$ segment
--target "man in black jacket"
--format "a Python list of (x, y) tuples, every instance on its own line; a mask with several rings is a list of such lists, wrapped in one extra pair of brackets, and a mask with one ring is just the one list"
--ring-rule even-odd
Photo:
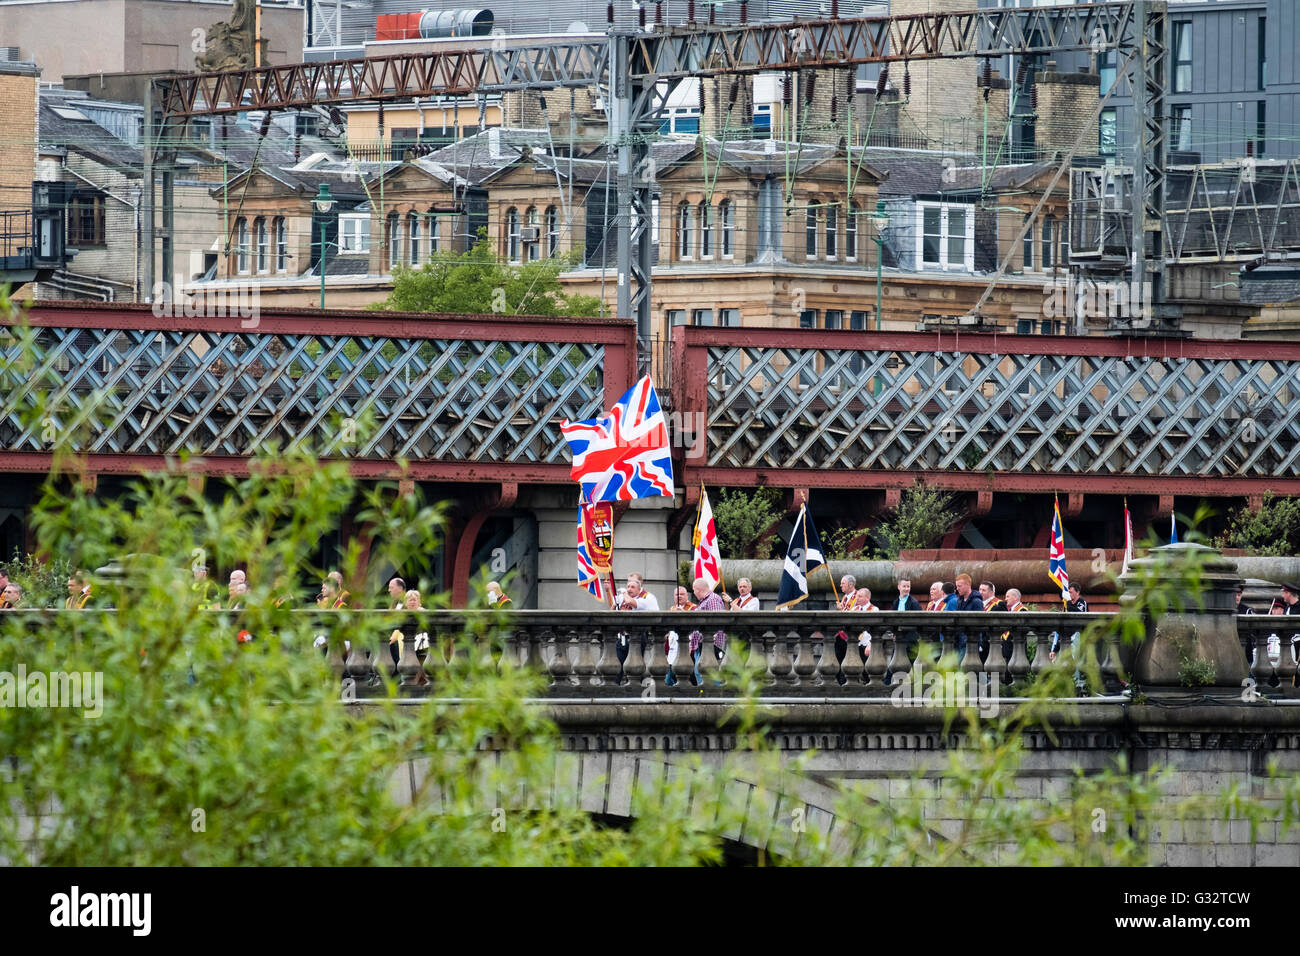
[[(984, 611), (984, 604), (979, 595), (972, 591), (972, 578), (967, 573), (959, 573), (955, 579), (955, 584), (958, 601), (954, 610), (959, 611)], [(961, 661), (964, 656), (967, 640), (967, 634), (963, 631), (957, 636), (957, 648), (958, 660)]]

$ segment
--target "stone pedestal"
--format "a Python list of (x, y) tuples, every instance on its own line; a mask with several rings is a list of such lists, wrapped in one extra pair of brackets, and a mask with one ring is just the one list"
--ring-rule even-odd
[[(1128, 592), (1120, 598), (1123, 605), (1133, 602), (1139, 576), (1149, 573), (1169, 592), (1170, 610), (1155, 620), (1148, 614), (1145, 639), (1138, 650), (1133, 668), (1135, 680), (1147, 694), (1239, 694), (1249, 669), (1236, 629), (1235, 590), (1240, 581), (1235, 565), (1211, 548), (1192, 543), (1179, 543), (1154, 548), (1147, 557), (1132, 562), (1129, 574), (1120, 580)], [(1183, 677), (1188, 668), (1187, 662), (1207, 661), (1214, 673), (1212, 684), (1185, 684)], [(1193, 560), (1201, 564), (1201, 594), (1186, 593), (1185, 570)]]
[[(639, 571), (643, 576), (646, 589), (655, 595), (662, 610), (672, 605), (673, 590), (677, 583), (678, 552), (667, 547), (667, 526), (681, 499), (657, 497), (634, 501), (615, 527), (613, 565), (615, 580), (620, 587), (625, 584), (628, 574)], [(529, 502), (538, 522), (538, 608), (545, 610), (600, 610), (600, 605), (577, 585), (576, 553), (577, 509), (576, 492), (561, 499), (559, 494), (539, 494)]]

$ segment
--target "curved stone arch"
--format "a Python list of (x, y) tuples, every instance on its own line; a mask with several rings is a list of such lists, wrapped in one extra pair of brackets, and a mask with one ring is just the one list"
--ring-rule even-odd
[[(482, 775), (478, 803), (495, 813), (503, 809), (535, 809), (576, 810), (616, 820), (634, 820), (634, 792), (662, 796), (669, 786), (685, 787), (694, 809), (697, 796), (712, 784), (719, 787), (733, 806), (744, 806), (743, 815), (723, 828), (722, 835), (732, 842), (781, 857), (833, 864), (851, 862), (864, 834), (861, 826), (836, 814), (835, 805), (844, 795), (834, 787), (813, 779), (789, 777), (785, 789), (772, 789), (744, 772), (714, 776), (714, 769), (685, 760), (640, 752), (610, 750), (556, 753), (550, 786), (534, 793), (518, 795), (522, 803), (514, 803), (507, 794), (489, 788), (489, 774)], [(409, 802), (427, 771), (427, 757), (408, 760), (394, 776), (394, 794), (400, 804)], [(424, 790), (422, 798), (441, 808), (443, 796), (435, 790)], [(806, 838), (804, 834), (816, 834), (825, 840), (825, 852), (815, 852), (816, 838)]]

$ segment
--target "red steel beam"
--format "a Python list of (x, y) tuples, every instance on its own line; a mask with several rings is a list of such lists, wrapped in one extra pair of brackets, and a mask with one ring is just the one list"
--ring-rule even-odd
[(956, 352), (971, 354), (1081, 356), (1177, 359), (1267, 359), (1300, 361), (1300, 342), (1106, 337), (1059, 336), (1044, 337), (1012, 334), (965, 333), (948, 331), (934, 332), (872, 332), (836, 330), (681, 327), (675, 330), (675, 335), (685, 335), (683, 347), (689, 351), (708, 346), (807, 349), (859, 349), (879, 351)]
[[(225, 317), (191, 317), (154, 314), (153, 306), (129, 303), (44, 302), (27, 310), (27, 322), (34, 327), (174, 331), (241, 332), (251, 335), (303, 334), (428, 339), (454, 339), (605, 344), (635, 350), (635, 322), (629, 319), (388, 312), (349, 310), (277, 309), (246, 318), (236, 314)], [(625, 353), (619, 361), (627, 362)]]
[(1300, 496), (1300, 478), (1229, 478), (1221, 477), (1109, 476), (1065, 473), (1051, 474), (964, 472), (833, 470), (762, 468), (691, 467), (686, 466), (678, 483), (736, 487), (751, 487), (849, 489), (862, 491), (911, 488), (920, 479), (928, 486), (953, 491), (977, 492), (1184, 495), (1206, 497), (1246, 497), (1269, 491), (1282, 496)]

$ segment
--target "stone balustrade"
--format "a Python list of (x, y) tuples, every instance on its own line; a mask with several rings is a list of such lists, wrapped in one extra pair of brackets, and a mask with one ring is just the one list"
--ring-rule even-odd
[[(378, 675), (396, 679), (405, 695), (423, 696), (461, 654), (488, 654), (497, 667), (506, 661), (542, 672), (552, 697), (638, 697), (653, 685), (653, 696), (731, 696), (736, 690), (722, 682), (720, 655), (743, 649), (747, 669), (757, 676), (763, 697), (882, 697), (917, 666), (916, 646), (925, 643), (984, 686), (995, 676), (1001, 691), (1044, 670), (1054, 641), (1068, 654), (1073, 639), (1106, 614), (937, 612), (731, 612), (423, 611), (417, 612), (296, 610), (287, 612), (295, 638), (277, 640), (279, 648), (303, 652), (312, 650), (311, 635), (344, 632), (351, 644), (346, 654), (339, 639), (318, 650), (339, 679), (351, 678), (358, 697), (379, 692)], [(1235, 617), (1245, 658), (1260, 691), (1291, 686), (1297, 667), (1288, 626), (1275, 616)], [(110, 610), (69, 611), (10, 611), (30, 632), (94, 632), (93, 618)], [(1112, 638), (1096, 651), (1106, 689), (1116, 691), (1131, 672), (1136, 648)], [(242, 627), (238, 613), (213, 610), (233, 637)], [(394, 628), (403, 631), (400, 658), (394, 663), (388, 644)], [(670, 669), (665, 644), (670, 631), (678, 634), (678, 654)], [(699, 666), (689, 653), (689, 635), (701, 631)], [(862, 655), (858, 636), (870, 634), (870, 655)], [(427, 635), (427, 649), (416, 650), (416, 635)]]

